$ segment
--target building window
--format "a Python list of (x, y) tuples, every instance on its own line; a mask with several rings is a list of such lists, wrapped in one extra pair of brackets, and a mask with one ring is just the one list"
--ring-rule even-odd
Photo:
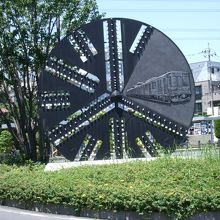
[(202, 103), (196, 103), (195, 106), (195, 114), (202, 114)]
[(220, 70), (218, 67), (216, 70), (218, 73)]
[(195, 86), (195, 92), (196, 100), (201, 100), (202, 96), (202, 88), (200, 84), (199, 86)]
[(214, 73), (215, 72), (213, 66), (211, 69), (211, 73)]

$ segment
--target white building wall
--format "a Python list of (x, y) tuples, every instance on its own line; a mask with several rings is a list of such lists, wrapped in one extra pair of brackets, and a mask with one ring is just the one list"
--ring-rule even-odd
[[(214, 62), (202, 61), (204, 62), (199, 62), (190, 64), (190, 66), (192, 70), (194, 78), (194, 81), (197, 82), (205, 81), (210, 80), (210, 72), (212, 69), (213, 67), (214, 73), (211, 73), (212, 80), (215, 81), (220, 81), (220, 63), (218, 62)], [(210, 71), (209, 69), (210, 67)]]

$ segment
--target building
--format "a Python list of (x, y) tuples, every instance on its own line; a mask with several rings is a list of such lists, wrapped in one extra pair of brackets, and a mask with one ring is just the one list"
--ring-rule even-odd
[[(214, 62), (202, 61), (204, 62), (199, 62), (190, 64), (192, 71), (195, 83), (196, 104), (195, 105), (195, 115), (212, 115), (211, 102), (212, 104), (211, 100), (213, 100), (214, 111), (214, 115), (220, 115), (220, 62)], [(211, 82), (210, 80), (211, 77)]]
[[(197, 117), (200, 116), (205, 116), (212, 115), (217, 116), (220, 115), (220, 62), (204, 61), (200, 62), (192, 63), (190, 65), (193, 75), (195, 83), (195, 95), (196, 97), (195, 110), (192, 127), (189, 130), (189, 141), (190, 145), (199, 145), (199, 143), (204, 144), (208, 142), (208, 140), (213, 144), (214, 136), (213, 129), (213, 125), (212, 121), (206, 120), (200, 120), (204, 117)], [(214, 113), (212, 114), (212, 108)], [(213, 103), (213, 109), (212, 107)]]

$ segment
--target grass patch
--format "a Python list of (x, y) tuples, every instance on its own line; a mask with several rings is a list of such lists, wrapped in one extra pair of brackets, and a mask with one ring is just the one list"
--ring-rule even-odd
[(47, 204), (57, 204), (72, 205), (77, 212), (85, 208), (96, 210), (124, 210), (135, 211), (140, 213), (163, 212), (169, 214), (175, 214), (178, 220), (199, 212), (218, 210), (220, 207), (220, 161), (219, 157), (211, 156), (207, 158), (191, 159), (172, 158), (167, 157), (148, 162), (132, 162), (124, 164), (120, 164), (97, 166), (87, 166), (47, 173), (43, 172), (44, 166), (31, 164), (23, 167), (0, 165), (0, 199), (11, 199), (21, 201), (28, 201)]

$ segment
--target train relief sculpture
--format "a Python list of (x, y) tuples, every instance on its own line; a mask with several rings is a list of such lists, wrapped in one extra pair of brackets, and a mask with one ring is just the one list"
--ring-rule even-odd
[[(194, 91), (194, 83), (190, 67), (180, 50), (169, 38), (160, 31), (150, 25), (135, 20), (120, 18), (110, 18), (95, 21), (84, 25), (72, 31), (58, 43), (50, 53), (47, 59), (39, 81), (39, 94), (38, 98), (40, 122), (43, 137), (67, 159), (73, 161), (148, 157), (157, 155), (158, 145), (168, 148), (183, 143), (193, 116), (195, 96)], [(147, 72), (152, 73), (150, 78)]]
[(139, 82), (135, 85), (127, 90), (126, 92), (127, 96), (145, 100), (149, 101), (160, 102), (166, 104), (176, 104), (190, 101), (191, 95), (192, 95), (191, 90), (189, 73), (180, 71), (170, 71), (158, 77), (154, 77), (144, 82)]

